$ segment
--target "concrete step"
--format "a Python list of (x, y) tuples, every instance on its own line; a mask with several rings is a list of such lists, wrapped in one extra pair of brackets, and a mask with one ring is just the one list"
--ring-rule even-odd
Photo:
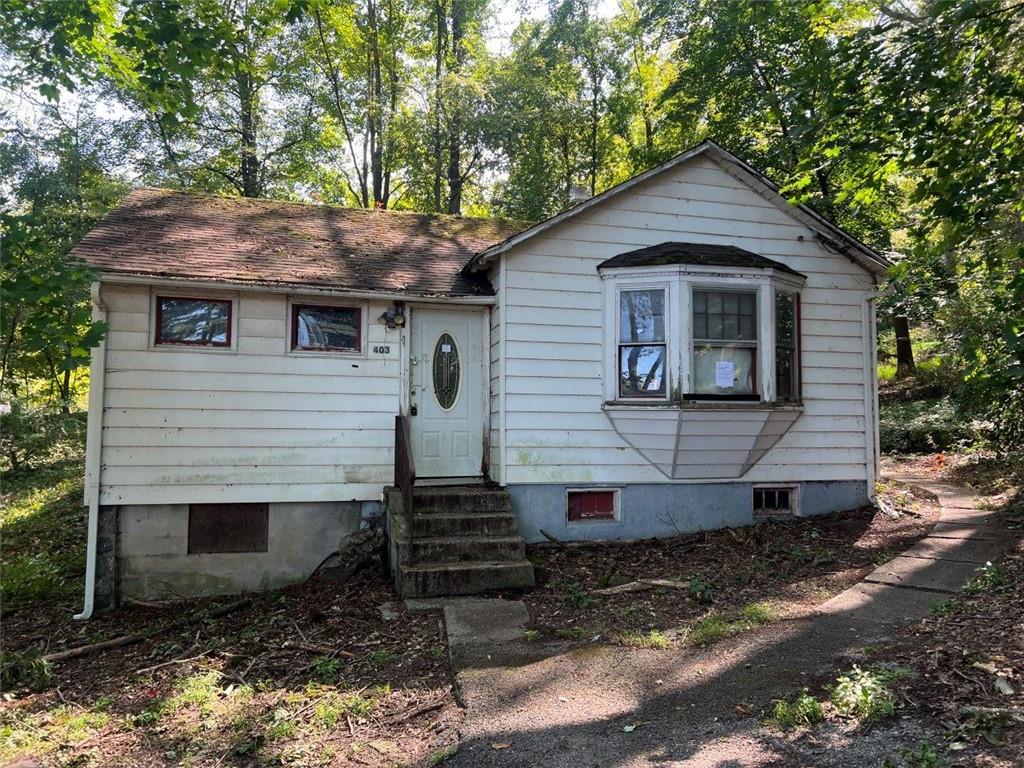
[(503, 512), (511, 510), (510, 499), (506, 490), (498, 488), (477, 487), (439, 486), (435, 487), (416, 488), (414, 492), (414, 511), (418, 514), (429, 514), (451, 512)]
[(525, 543), (521, 536), (460, 536), (458, 537), (434, 537), (413, 539), (411, 543), (411, 558), (413, 563), (455, 563), (473, 561), (506, 561), (523, 560), (525, 556)]
[(423, 597), (476, 594), (497, 589), (526, 588), (534, 586), (535, 582), (533, 565), (527, 560), (495, 562), (491, 561), (464, 563), (424, 563), (401, 566), (401, 586), (402, 597)]
[(412, 522), (412, 535), (414, 539), (460, 536), (512, 536), (517, 534), (517, 518), (512, 512), (488, 512), (484, 513), (464, 512), (440, 512), (420, 515), (417, 511)]

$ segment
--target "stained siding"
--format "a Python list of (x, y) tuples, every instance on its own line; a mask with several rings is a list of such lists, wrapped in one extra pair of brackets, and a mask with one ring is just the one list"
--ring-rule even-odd
[(109, 317), (100, 500), (102, 504), (157, 504), (181, 502), (375, 500), (393, 475), (394, 416), (399, 410), (400, 381), (399, 334), (374, 321), (388, 305), (370, 303), (367, 314), (367, 348), (383, 343), (391, 346), (389, 355), (368, 353), (365, 357), (288, 354), (287, 296), (249, 293), (236, 294), (237, 350), (221, 351), (151, 347), (150, 288), (107, 284), (102, 289)]
[[(747, 481), (860, 480), (867, 478), (865, 451), (864, 333), (861, 305), (865, 291), (872, 290), (871, 276), (845, 257), (830, 253), (816, 242), (812, 232), (706, 158), (699, 158), (649, 181), (517, 246), (505, 255), (505, 282), (499, 296), (505, 303), (505, 374), (508, 483), (627, 483), (668, 482), (663, 475), (617, 435), (602, 410), (605, 336), (603, 286), (596, 268), (601, 261), (628, 250), (672, 240), (734, 245), (786, 264), (808, 276), (802, 295), (803, 383), (805, 410), (792, 428), (743, 479)], [(728, 450), (728, 436), (723, 433), (714, 450)]]

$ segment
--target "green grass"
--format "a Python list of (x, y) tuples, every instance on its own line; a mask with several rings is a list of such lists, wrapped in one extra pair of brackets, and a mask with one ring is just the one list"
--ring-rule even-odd
[(3, 491), (0, 501), (0, 529), (3, 539), (4, 563), (0, 575), (0, 600), (5, 610), (46, 601), (62, 601), (79, 592), (84, 571), (86, 512), (82, 502), (83, 488), (83, 470), (80, 456), (41, 465), (36, 469), (5, 473), (0, 480)]
[(631, 630), (623, 633), (618, 638), (620, 643), (628, 647), (659, 650), (664, 650), (669, 648), (671, 644), (671, 640), (665, 633), (658, 630), (651, 630), (646, 632)]
[(111, 716), (106, 712), (69, 706), (59, 706), (54, 709), (40, 713), (29, 713), (23, 710), (11, 709), (0, 712), (0, 760), (5, 762), (19, 756), (32, 755), (37, 758), (70, 744), (75, 744), (94, 736), (111, 722)]
[(446, 762), (457, 754), (459, 750), (458, 744), (453, 744), (441, 748), (431, 753), (428, 762), (429, 766), (435, 766), (440, 765)]
[(801, 726), (810, 726), (825, 719), (822, 704), (810, 694), (808, 689), (804, 688), (795, 695), (792, 700), (776, 700), (774, 707), (771, 722), (778, 727), (784, 729), (789, 729)]
[(756, 602), (742, 606), (739, 610), (725, 614), (718, 614), (705, 617), (695, 623), (687, 636), (691, 643), (703, 646), (724, 638), (733, 636), (773, 621), (778, 617), (770, 603)]

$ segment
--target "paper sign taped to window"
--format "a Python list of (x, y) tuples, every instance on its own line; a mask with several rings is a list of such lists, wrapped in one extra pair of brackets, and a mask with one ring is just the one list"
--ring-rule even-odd
[(450, 353), (452, 350), (452, 346), (449, 344), (442, 344), (441, 347), (441, 351), (444, 353)]
[(735, 375), (734, 374), (734, 363), (731, 361), (716, 361), (715, 368), (715, 379), (716, 387), (723, 388), (729, 388), (733, 387)]

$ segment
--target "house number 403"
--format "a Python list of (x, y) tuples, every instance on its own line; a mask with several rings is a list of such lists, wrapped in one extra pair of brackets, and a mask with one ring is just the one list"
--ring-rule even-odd
[(373, 353), (380, 354), (390, 354), (390, 345), (375, 345), (372, 349)]

